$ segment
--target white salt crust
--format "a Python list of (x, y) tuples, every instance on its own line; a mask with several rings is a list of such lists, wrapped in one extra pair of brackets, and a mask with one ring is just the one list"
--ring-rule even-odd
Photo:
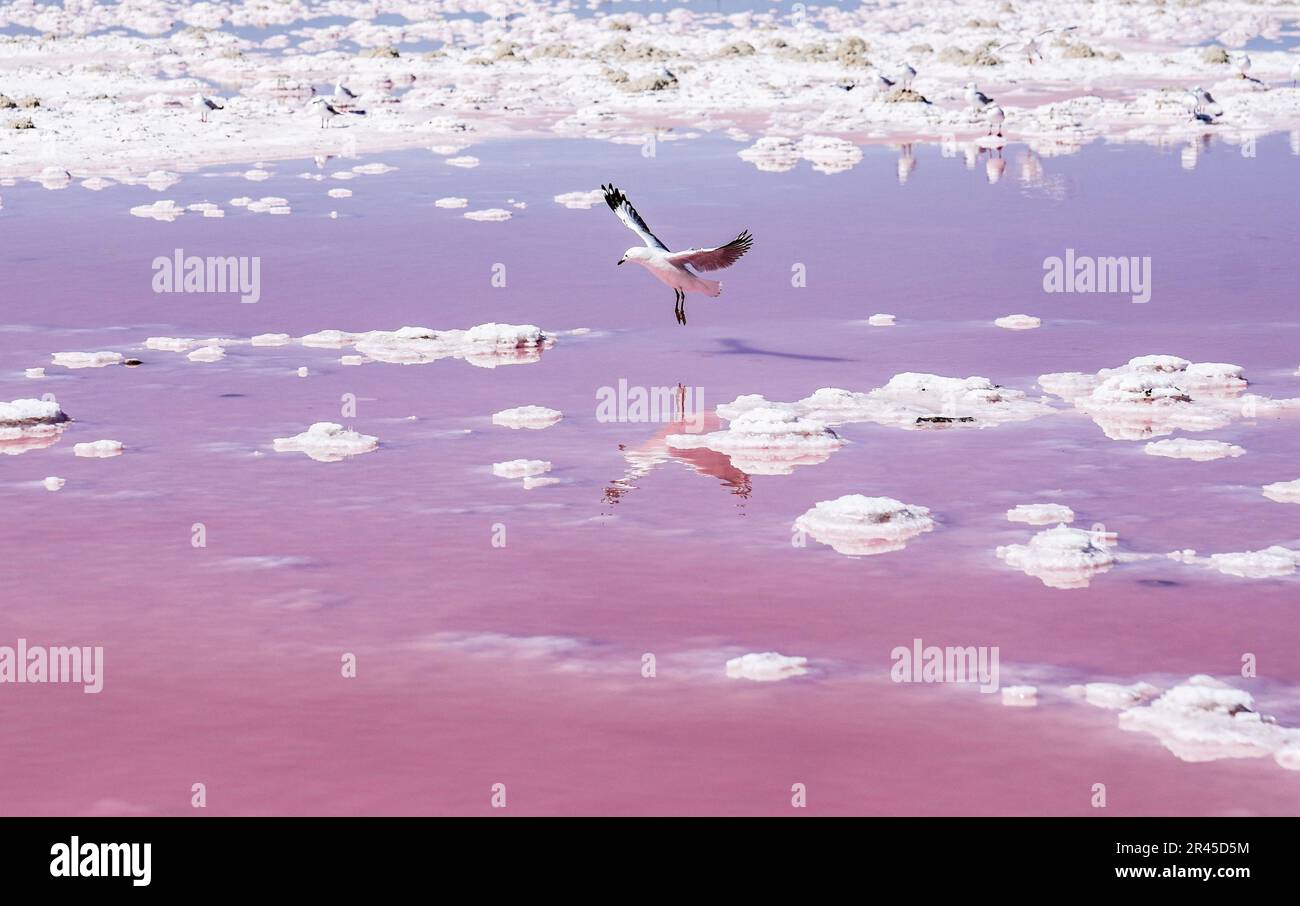
[(1070, 507), (1058, 504), (1045, 503), (1047, 504), (1025, 504), (1019, 505), (1007, 511), (1006, 516), (1008, 521), (1033, 525), (1047, 525), (1055, 523), (1071, 523), (1076, 516)]
[(105, 351), (98, 352), (60, 352), (52, 354), (52, 364), (70, 369), (97, 368), (121, 364), (124, 358), (120, 353)]
[(1232, 758), (1272, 757), (1279, 766), (1293, 770), (1300, 770), (1300, 729), (1281, 726), (1272, 718), (1259, 713), (1251, 694), (1206, 675), (1196, 675), (1164, 692), (1145, 682), (1127, 686), (1094, 682), (1084, 687), (1089, 703), (1120, 711), (1117, 724), (1125, 730), (1150, 734), (1179, 759), (1188, 762), (1206, 762)]
[(754, 408), (735, 415), (726, 430), (703, 434), (671, 434), (666, 439), (667, 445), (678, 450), (705, 448), (728, 455), (736, 468), (749, 474), (772, 475), (790, 475), (797, 466), (822, 463), (844, 442), (821, 422), (780, 409)]
[(547, 428), (559, 422), (563, 417), (561, 411), (533, 405), (528, 405), (500, 411), (493, 414), (492, 419), (493, 424), (514, 429), (526, 429), (539, 430)]
[(48, 447), (57, 442), (69, 419), (56, 401), (39, 399), (24, 398), (0, 403), (0, 455), (16, 455)]
[(1221, 441), (1200, 439), (1175, 438), (1146, 443), (1143, 451), (1149, 455), (1200, 461), (1208, 461), (1231, 457), (1238, 457), (1246, 454), (1244, 448)]
[(276, 452), (300, 452), (319, 462), (337, 462), (353, 456), (371, 452), (378, 447), (378, 437), (362, 434), (335, 423), (321, 422), (312, 424), (306, 431), (292, 437), (274, 439), (273, 447)]
[(1041, 326), (1041, 320), (1033, 316), (1022, 314), (1014, 314), (999, 318), (994, 321), (995, 326), (1006, 329), (1015, 330), (1025, 330), (1037, 328)]
[(1263, 495), (1274, 501), (1284, 503), (1300, 503), (1300, 479), (1287, 482), (1278, 482), (1263, 486), (1262, 491)]
[(842, 554), (850, 556), (870, 556), (903, 549), (910, 539), (934, 529), (935, 523), (926, 507), (905, 504), (892, 498), (852, 494), (828, 501), (820, 502), (795, 520), (794, 527)]
[(1059, 525), (1035, 534), (1027, 544), (1016, 544), (998, 547), (995, 554), (1009, 565), (1039, 579), (1049, 587), (1063, 589), (1086, 588), (1095, 575), (1108, 571), (1116, 562), (1116, 556), (1110, 549), (1110, 544), (1098, 533)]
[(79, 443), (74, 446), (74, 455), (87, 458), (108, 458), (122, 455), (125, 446), (119, 441), (106, 439), (96, 441)]
[[(1097, 139), (1183, 147), (1183, 166), (1196, 166), (1199, 138), (1209, 132), (1234, 145), (1277, 130), (1294, 130), (1300, 99), (1289, 87), (1294, 56), (1283, 49), (1252, 49), (1251, 79), (1243, 78), (1229, 58), (1206, 54), (1212, 40), (1235, 48), (1254, 38), (1276, 39), (1287, 18), (1283, 8), (1236, 0), (1172, 6), (1148, 1), (1104, 5), (1021, 0), (1013, 13), (972, 15), (970, 4), (813, 5), (794, 18), (785, 10), (617, 9), (620, 31), (610, 31), (610, 16), (575, 16), (568, 5), (519, 4), (506, 33), (496, 0), (465, 0), (434, 15), (414, 14), (402, 0), (377, 0), (363, 9), (335, 0), (314, 4), (189, 4), (168, 0), (62, 6), (14, 0), (0, 4), (0, 24), (24, 27), (4, 38), (0, 77), (10, 97), (40, 96), (41, 106), (24, 112), (35, 128), (15, 132), (0, 177), (30, 178), (52, 190), (100, 178), (166, 189), (176, 174), (216, 162), (429, 147), (451, 166), (474, 167), (478, 159), (463, 152), (470, 143), (512, 135), (586, 137), (644, 146), (715, 131), (746, 143), (740, 158), (771, 172), (803, 164), (832, 175), (861, 161), (860, 142), (902, 145), (930, 139), (977, 165), (979, 151), (1007, 141), (989, 134), (989, 114), (970, 107), (963, 86), (978, 72), (980, 87), (995, 96), (1006, 134), (1028, 144), (1036, 161), (1072, 152)], [(342, 77), (359, 92), (367, 113), (325, 130), (307, 104), (315, 86)], [(1041, 24), (1076, 21), (1077, 31), (1041, 38), (1041, 61), (1010, 46)], [(918, 72), (910, 90), (883, 87), (874, 68), (907, 59)], [(1193, 118), (1187, 86), (1200, 84), (1218, 100), (1206, 121)], [(199, 89), (225, 102), (202, 124), (188, 100)], [(999, 179), (1007, 161), (995, 157), (985, 164), (989, 180)], [(1030, 184), (1042, 184), (1041, 163), (1022, 167)], [(411, 21), (381, 25), (382, 15), (406, 13)], [(254, 37), (222, 28), (269, 26)], [(905, 151), (899, 162), (900, 180), (914, 167)], [(268, 171), (260, 166), (241, 175), (261, 181)], [(441, 47), (430, 54), (407, 42)], [(745, 110), (744, 130), (730, 117)]]
[(1001, 701), (1003, 705), (1013, 707), (1035, 707), (1038, 703), (1037, 695), (1039, 690), (1035, 687), (1026, 685), (1005, 687), (1001, 689)]
[(774, 682), (807, 674), (807, 658), (786, 656), (775, 652), (750, 653), (727, 661), (725, 667), (726, 677), (734, 679), (744, 679), (756, 682)]

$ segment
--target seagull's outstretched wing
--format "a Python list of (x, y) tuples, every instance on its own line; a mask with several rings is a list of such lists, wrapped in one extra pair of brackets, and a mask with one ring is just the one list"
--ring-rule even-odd
[(675, 264), (692, 266), (701, 271), (709, 271), (722, 269), (731, 266), (751, 248), (753, 240), (747, 229), (735, 239), (720, 247), (704, 249), (689, 249), (670, 255), (667, 260)]
[(607, 186), (602, 184), (605, 200), (610, 208), (624, 225), (638, 235), (647, 247), (668, 251), (667, 247), (653, 234), (627, 198), (621, 191), (611, 184)]

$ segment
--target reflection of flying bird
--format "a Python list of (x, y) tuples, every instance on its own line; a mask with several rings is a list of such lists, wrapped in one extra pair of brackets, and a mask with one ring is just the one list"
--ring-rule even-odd
[(1045, 36), (1057, 32), (1064, 33), (1076, 30), (1079, 26), (1070, 26), (1063, 28), (1049, 28), (1027, 37), (1019, 41), (1009, 43), (1001, 46), (999, 50), (1010, 50), (1024, 53), (1028, 62), (1032, 64), (1036, 56), (1040, 61), (1044, 58), (1039, 40)]
[(636, 482), (664, 463), (675, 460), (684, 464), (695, 473), (716, 478), (735, 495), (747, 499), (752, 491), (750, 475), (732, 465), (730, 456), (705, 448), (682, 450), (669, 447), (665, 438), (675, 434), (712, 432), (721, 429), (721, 421), (713, 410), (691, 413), (692, 417), (698, 419), (698, 424), (691, 425), (685, 416), (684, 396), (679, 386), (678, 419), (665, 426), (637, 447), (619, 445), (628, 467), (621, 478), (613, 479), (605, 489), (604, 496), (607, 503), (616, 504), (638, 486)]
[(753, 239), (747, 230), (726, 245), (710, 248), (693, 248), (673, 253), (654, 235), (623, 193), (612, 185), (602, 187), (606, 202), (622, 223), (640, 237), (644, 245), (628, 249), (617, 263), (633, 261), (644, 267), (655, 277), (674, 289), (676, 298), (676, 315), (678, 323), (684, 325), (686, 321), (684, 306), (686, 292), (701, 292), (713, 298), (721, 294), (721, 282), (701, 278), (691, 270), (712, 271), (731, 266), (751, 248)]

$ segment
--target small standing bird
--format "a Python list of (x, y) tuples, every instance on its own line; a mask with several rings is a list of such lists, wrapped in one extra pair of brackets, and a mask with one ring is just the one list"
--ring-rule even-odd
[(333, 103), (339, 107), (343, 107), (352, 106), (360, 97), (343, 84), (342, 85), (341, 76), (336, 79), (333, 94)]
[(1234, 62), (1240, 77), (1245, 78), (1250, 78), (1249, 74), (1252, 65), (1250, 57), (1247, 54), (1243, 53), (1235, 57)]
[(1223, 115), (1222, 108), (1208, 91), (1199, 86), (1194, 86), (1191, 90), (1193, 101), (1193, 118), (1213, 118)]
[(1300, 82), (1300, 61), (1297, 61), (1290, 70), (1290, 74), (1293, 84), (1293, 88), (1297, 87), (1297, 83)]
[(965, 97), (970, 107), (981, 110), (993, 103), (993, 98), (978, 90), (975, 82), (965, 84)]
[(309, 103), (317, 108), (320, 116), (321, 128), (326, 128), (332, 125), (333, 120), (345, 113), (359, 115), (365, 115), (365, 111), (359, 110), (341, 110), (323, 97), (317, 95)]
[(726, 245), (710, 248), (693, 248), (673, 253), (654, 235), (623, 193), (612, 185), (602, 187), (606, 202), (622, 223), (640, 237), (644, 244), (627, 250), (617, 264), (632, 260), (644, 267), (659, 280), (674, 289), (676, 300), (676, 318), (679, 324), (686, 325), (685, 292), (700, 292), (712, 297), (720, 296), (722, 285), (719, 281), (703, 279), (691, 271), (692, 267), (702, 271), (718, 270), (731, 266), (752, 247), (753, 238), (747, 230)]
[(211, 110), (224, 110), (224, 105), (219, 104), (211, 99), (204, 96), (200, 93), (195, 93), (192, 98), (191, 106), (200, 112), (201, 122), (208, 122), (208, 115)]
[(997, 129), (997, 135), (1000, 139), (1003, 135), (1002, 130), (1002, 126), (1005, 120), (1005, 114), (1002, 108), (998, 105), (994, 105), (987, 109), (986, 118), (988, 122), (989, 126), (988, 134), (992, 135), (995, 125)]
[(905, 62), (900, 64), (895, 81), (901, 84), (904, 89), (910, 89), (913, 80), (917, 74), (916, 70), (909, 64)]
[(874, 88), (875, 94), (879, 95), (884, 94), (888, 94), (895, 86), (895, 81), (890, 79), (880, 72), (876, 72), (870, 78)]

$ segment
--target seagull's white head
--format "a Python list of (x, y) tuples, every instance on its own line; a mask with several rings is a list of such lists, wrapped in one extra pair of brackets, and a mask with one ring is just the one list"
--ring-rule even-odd
[(628, 249), (618, 263), (620, 265), (628, 260), (639, 261), (645, 261), (651, 259), (650, 249), (643, 246), (637, 246)]

